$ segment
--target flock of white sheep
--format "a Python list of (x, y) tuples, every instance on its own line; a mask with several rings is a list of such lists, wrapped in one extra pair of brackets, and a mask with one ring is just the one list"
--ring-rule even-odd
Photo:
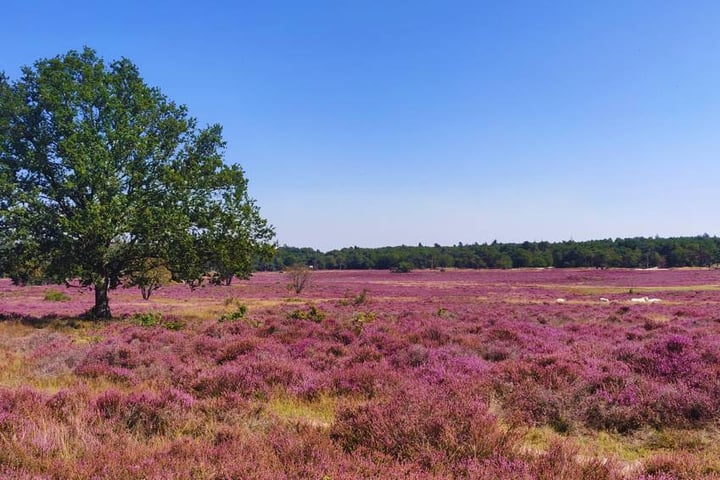
[[(652, 298), (645, 296), (646, 297), (632, 298), (628, 302), (638, 304), (657, 303), (663, 301), (658, 298)], [(613, 302), (609, 298), (601, 297), (599, 302), (608, 304)], [(564, 304), (567, 300), (564, 298), (557, 298), (556, 301), (557, 304)]]

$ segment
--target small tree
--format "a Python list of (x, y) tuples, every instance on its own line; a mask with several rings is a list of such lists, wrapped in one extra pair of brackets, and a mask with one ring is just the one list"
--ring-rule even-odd
[(312, 270), (304, 265), (294, 265), (286, 269), (285, 272), (290, 282), (288, 285), (288, 289), (299, 295), (311, 282)]
[(144, 259), (138, 267), (138, 268), (130, 272), (125, 282), (126, 288), (137, 286), (141, 291), (142, 298), (147, 301), (153, 292), (171, 281), (172, 277), (172, 273), (166, 267), (163, 260), (159, 259)]
[(219, 124), (200, 129), (185, 107), (174, 103), (159, 91), (145, 84), (136, 67), (126, 58), (107, 64), (88, 48), (41, 61), (23, 69), (21, 78), (13, 83), (0, 72), (0, 243), (12, 259), (10, 267), (20, 267), (41, 259), (44, 276), (61, 281), (72, 278), (95, 289), (95, 305), (89, 313), (95, 318), (111, 318), (108, 291), (115, 288), (146, 259), (160, 258), (179, 280), (194, 279), (206, 271), (206, 266), (223, 267), (223, 276), (249, 276), (252, 260), (258, 252), (269, 251), (274, 233), (247, 192), (247, 181), (240, 166), (223, 164), (224, 142)]

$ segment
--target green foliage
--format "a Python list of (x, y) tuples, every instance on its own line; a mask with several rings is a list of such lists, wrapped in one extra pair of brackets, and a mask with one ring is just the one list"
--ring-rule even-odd
[(158, 326), (162, 321), (162, 314), (159, 312), (154, 312), (149, 312), (136, 313), (131, 317), (131, 321), (136, 324), (143, 327), (151, 327)]
[(185, 327), (185, 323), (181, 320), (177, 318), (164, 318), (161, 323), (161, 326), (167, 330), (178, 331)]
[(156, 327), (158, 326), (170, 330), (177, 331), (182, 329), (185, 325), (183, 321), (174, 317), (164, 318), (160, 312), (149, 312), (136, 313), (131, 318), (131, 322), (142, 327)]
[(148, 300), (154, 290), (158, 289), (163, 285), (168, 284), (172, 279), (172, 274), (165, 265), (163, 260), (158, 258), (147, 258), (141, 260), (135, 268), (129, 272), (125, 280), (124, 286), (127, 288), (137, 286), (140, 290), (143, 299)]
[(238, 304), (236, 309), (231, 312), (223, 314), (218, 321), (224, 322), (229, 321), (234, 321), (239, 320), (244, 318), (246, 314), (248, 309), (246, 305), (242, 304)]
[(397, 264), (391, 271), (394, 273), (407, 273), (411, 272), (413, 268), (413, 264), (409, 262), (405, 261), (402, 261)]
[(372, 322), (376, 320), (376, 314), (373, 312), (357, 312), (353, 315), (352, 324), (353, 330), (359, 335), (363, 331), (365, 324)]
[(316, 269), (392, 269), (402, 262), (408, 262), (412, 269), (477, 268), (544, 268), (548, 267), (565, 268), (588, 267), (602, 269), (606, 268), (699, 267), (720, 267), (720, 238), (703, 235), (694, 237), (605, 239), (580, 242), (568, 241), (551, 243), (546, 241), (517, 243), (459, 244), (452, 246), (402, 246), (375, 248), (345, 248), (324, 253), (317, 250), (284, 246), (279, 248), (272, 262), (258, 262), (257, 267), (266, 270), (281, 270), (290, 265), (297, 264), (314, 265)]
[(288, 318), (292, 319), (301, 320), (305, 320), (312, 321), (318, 323), (322, 321), (325, 317), (325, 313), (320, 310), (319, 308), (312, 304), (307, 310), (303, 310), (299, 309), (295, 310), (288, 314)]
[[(223, 164), (224, 142), (219, 124), (200, 129), (185, 107), (170, 100), (158, 90), (145, 84), (133, 62), (123, 59), (107, 63), (90, 48), (36, 61), (33, 66), (24, 68), (20, 79), (12, 83), (0, 73), (0, 245), (3, 252), (2, 271), (16, 272), (19, 283), (33, 277), (29, 272), (40, 271), (45, 279), (78, 278), (84, 286), (94, 286), (96, 304), (90, 314), (100, 318), (110, 318), (108, 291), (120, 285), (125, 278), (145, 283), (134, 274), (146, 270), (145, 262), (159, 260), (178, 280), (193, 281), (209, 270), (216, 270), (227, 284), (233, 276), (248, 277), (254, 259), (272, 256), (274, 233), (247, 192), (247, 181), (240, 166)], [(143, 285), (148, 296), (155, 284)]]
[(44, 301), (53, 301), (57, 302), (66, 301), (70, 301), (71, 299), (69, 296), (62, 292), (54, 290), (48, 290), (44, 296)]

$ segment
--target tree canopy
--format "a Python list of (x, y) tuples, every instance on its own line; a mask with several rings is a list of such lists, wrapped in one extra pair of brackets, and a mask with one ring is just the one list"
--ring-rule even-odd
[(258, 261), (256, 268), (263, 270), (281, 270), (289, 265), (300, 264), (312, 266), (316, 269), (396, 269), (403, 261), (415, 268), (542, 268), (546, 267), (565, 268), (589, 267), (594, 268), (707, 267), (720, 265), (720, 238), (706, 235), (692, 237), (654, 238), (637, 237), (633, 238), (583, 241), (503, 243), (494, 242), (490, 244), (460, 244), (452, 246), (398, 246), (375, 248), (345, 248), (324, 253), (314, 249), (282, 246), (271, 260)]
[(136, 66), (126, 58), (107, 63), (88, 47), (81, 52), (73, 51), (23, 67), (21, 78), (13, 82), (4, 74), (0, 74), (0, 241), (2, 269), (20, 283), (36, 277), (62, 282), (72, 279), (95, 289), (95, 305), (90, 314), (102, 318), (110, 317), (108, 291), (118, 286), (126, 276), (149, 265), (166, 267), (179, 280), (193, 281), (212, 269), (227, 283), (232, 276), (248, 277), (254, 259), (267, 257), (273, 251), (274, 232), (247, 191), (247, 181), (241, 167), (223, 163), (225, 145), (220, 124), (199, 128), (184, 105), (177, 104), (143, 81)]

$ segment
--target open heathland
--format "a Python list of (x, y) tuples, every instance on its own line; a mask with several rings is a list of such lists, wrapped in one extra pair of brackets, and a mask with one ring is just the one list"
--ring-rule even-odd
[(293, 478), (662, 479), (720, 478), (720, 271), (716, 270), (433, 270), (396, 273), (381, 271), (315, 271), (298, 295), (283, 273), (262, 273), (227, 286), (209, 286), (192, 289), (180, 284), (163, 286), (146, 301), (135, 288), (111, 292), (114, 319), (106, 323), (83, 320), (82, 314), (93, 307), (93, 290), (52, 286), (13, 287), (9, 280), (0, 280), (0, 477), (25, 479), (152, 478), (238, 479), (243, 478)]

